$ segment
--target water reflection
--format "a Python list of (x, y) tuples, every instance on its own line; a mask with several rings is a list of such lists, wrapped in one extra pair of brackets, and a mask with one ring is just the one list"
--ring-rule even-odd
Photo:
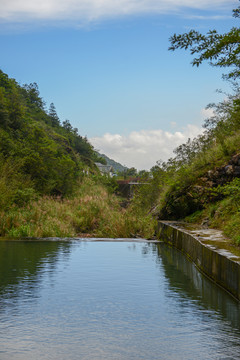
[(202, 275), (192, 263), (185, 258), (185, 256), (175, 249), (167, 246), (163, 244), (159, 245), (154, 245), (153, 243), (154, 253), (158, 252), (158, 258), (161, 259), (162, 268), (169, 283), (168, 291), (174, 291), (180, 295), (179, 299), (184, 303), (185, 298), (190, 299), (204, 310), (212, 309), (224, 319), (230, 322), (233, 328), (240, 329), (240, 303), (236, 300), (224, 290), (215, 284), (206, 277)]
[(180, 252), (163, 244), (144, 243), (98, 242), (25, 241), (9, 242), (0, 241), (0, 360), (37, 360), (56, 359), (127, 360), (171, 359), (198, 360), (240, 359), (240, 304), (229, 295), (200, 274), (194, 266)]
[(58, 261), (68, 260), (71, 250), (71, 242), (45, 241), (0, 241), (0, 312), (4, 310), (5, 306), (12, 307), (17, 303), (18, 299), (33, 299), (39, 296), (43, 276), (49, 275), (49, 280), (56, 269)]

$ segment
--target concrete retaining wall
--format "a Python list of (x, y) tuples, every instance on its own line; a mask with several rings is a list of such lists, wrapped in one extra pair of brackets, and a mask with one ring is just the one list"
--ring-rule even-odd
[(225, 289), (240, 301), (240, 262), (234, 261), (223, 255), (219, 252), (204, 244), (194, 236), (183, 229), (181, 229), (167, 222), (160, 221), (158, 228), (158, 238), (177, 248), (187, 255), (196, 265), (200, 270), (214, 281)]

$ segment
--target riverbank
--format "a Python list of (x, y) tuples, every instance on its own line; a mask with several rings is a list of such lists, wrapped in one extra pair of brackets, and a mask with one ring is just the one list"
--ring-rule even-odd
[(107, 187), (90, 177), (86, 177), (79, 185), (78, 189), (73, 196), (66, 198), (44, 196), (30, 202), (23, 206), (13, 206), (6, 210), (0, 212), (0, 235), (11, 238), (36, 237), (108, 237), (114, 238), (121, 237), (125, 238), (136, 237), (151, 238), (155, 231), (156, 223), (150, 215), (142, 214), (130, 206), (126, 210), (120, 206), (120, 199), (109, 191)]
[(238, 247), (233, 246), (219, 230), (197, 228), (185, 223), (170, 221), (160, 221), (158, 227), (158, 238), (163, 240), (172, 246), (176, 247), (188, 256), (202, 272), (240, 301), (240, 251)]

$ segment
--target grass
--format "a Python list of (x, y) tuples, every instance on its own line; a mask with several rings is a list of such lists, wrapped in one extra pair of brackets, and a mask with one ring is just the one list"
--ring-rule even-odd
[(120, 207), (118, 198), (114, 195), (109, 193), (107, 189), (103, 185), (99, 184), (88, 178), (81, 183), (78, 190), (73, 197), (64, 199), (44, 196), (21, 207), (14, 206), (7, 210), (0, 212), (0, 235), (11, 238), (32, 237), (74, 237), (79, 236), (108, 237), (112, 238), (121, 237), (125, 238), (132, 237), (140, 237), (149, 238), (153, 237), (156, 225), (151, 216), (144, 214), (140, 214), (132, 208), (124, 209)]
[(240, 246), (240, 202), (238, 206), (231, 196), (229, 196), (224, 199), (213, 204), (208, 204), (204, 210), (195, 213), (185, 218), (186, 221), (193, 223), (200, 224), (204, 219), (208, 219), (209, 225), (210, 228), (214, 228), (222, 230), (223, 232), (229, 239), (234, 245)]

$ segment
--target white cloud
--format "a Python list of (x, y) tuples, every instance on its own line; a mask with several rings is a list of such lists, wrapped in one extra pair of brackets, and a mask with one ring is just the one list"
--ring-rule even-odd
[(156, 164), (156, 161), (161, 160), (165, 161), (173, 155), (172, 151), (179, 145), (185, 142), (190, 138), (193, 138), (203, 132), (202, 128), (194, 125), (189, 125), (181, 131), (172, 132), (160, 130), (144, 130), (131, 132), (127, 137), (119, 134), (113, 134), (107, 133), (102, 136), (89, 139), (90, 141), (96, 149), (118, 162), (129, 167), (136, 167), (138, 170), (143, 169), (149, 169)]
[(7, 21), (45, 20), (72, 20), (87, 21), (87, 22), (103, 18), (147, 13), (172, 13), (186, 8), (199, 9), (215, 9), (235, 5), (235, 1), (223, 0), (136, 0), (54, 0), (1, 0), (0, 7), (0, 19)]
[(231, 13), (228, 17), (228, 15), (210, 15), (206, 16), (200, 15), (195, 15), (192, 14), (184, 16), (189, 19), (204, 20), (208, 19), (209, 20), (222, 20), (231, 19)]

